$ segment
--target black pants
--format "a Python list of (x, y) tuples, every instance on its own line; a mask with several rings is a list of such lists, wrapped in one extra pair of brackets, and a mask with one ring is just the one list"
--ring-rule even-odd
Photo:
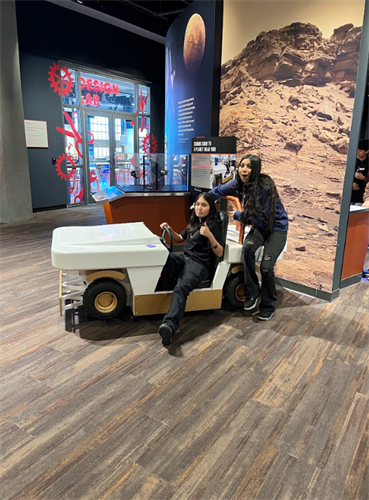
[(262, 281), (261, 290), (260, 312), (274, 312), (277, 300), (277, 295), (275, 282), (274, 267), (278, 257), (282, 251), (285, 245), (287, 237), (287, 232), (280, 232), (264, 233), (256, 229), (251, 229), (250, 233), (246, 236), (243, 245), (244, 281), (245, 287), (245, 297), (247, 298), (259, 296), (260, 291), (258, 278), (255, 269), (255, 256), (257, 249), (264, 245), (264, 252), (260, 267)]
[(173, 290), (173, 294), (168, 313), (165, 316), (163, 322), (169, 325), (175, 333), (178, 328), (180, 321), (184, 314), (188, 295), (193, 290), (204, 280), (208, 277), (209, 273), (206, 267), (200, 263), (187, 257), (182, 254), (174, 253), (170, 253), (159, 280), (156, 291), (160, 291)]

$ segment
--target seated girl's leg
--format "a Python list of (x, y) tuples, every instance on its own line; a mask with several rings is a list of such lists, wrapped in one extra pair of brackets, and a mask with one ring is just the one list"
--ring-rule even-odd
[(265, 243), (263, 258), (260, 267), (260, 269), (262, 280), (260, 312), (271, 313), (275, 310), (277, 299), (277, 295), (275, 281), (274, 268), (275, 264), (285, 245), (287, 237), (287, 232), (273, 232), (267, 239)]
[(258, 249), (264, 243), (264, 238), (262, 234), (256, 229), (252, 229), (245, 239), (243, 245), (243, 250), (242, 254), (244, 267), (244, 276), (245, 296), (246, 298), (257, 297), (259, 294), (259, 281), (255, 269), (255, 254)]
[(155, 291), (164, 291), (173, 290), (176, 282), (185, 264), (184, 255), (182, 254), (172, 252), (168, 254), (166, 263), (164, 266)]
[(174, 289), (169, 311), (164, 318), (164, 323), (170, 326), (173, 333), (174, 334), (178, 328), (180, 320), (183, 316), (185, 311), (187, 298), (190, 292), (193, 290), (207, 277), (208, 273), (207, 269), (199, 263), (189, 258), (185, 258), (185, 265)]

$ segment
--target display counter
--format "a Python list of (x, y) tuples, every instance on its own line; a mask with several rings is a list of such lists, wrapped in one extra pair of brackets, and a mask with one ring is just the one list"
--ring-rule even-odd
[(361, 276), (366, 256), (369, 240), (369, 207), (355, 206), (350, 206), (350, 210), (344, 255), (341, 279), (342, 280), (355, 276)]
[(139, 222), (143, 221), (150, 230), (157, 235), (161, 235), (160, 223), (166, 222), (178, 232), (181, 232), (187, 225), (189, 221), (190, 192), (139, 192), (132, 193), (128, 192), (123, 195), (104, 203), (104, 209), (107, 223), (110, 224), (132, 222)]
[(160, 224), (165, 221), (179, 233), (187, 226), (189, 219), (190, 194), (188, 190), (188, 155), (138, 154), (130, 155), (121, 153), (119, 157), (115, 173), (115, 185), (104, 190), (93, 193), (92, 196), (97, 203), (103, 203), (107, 224), (138, 222), (143, 222), (154, 234), (161, 235)]

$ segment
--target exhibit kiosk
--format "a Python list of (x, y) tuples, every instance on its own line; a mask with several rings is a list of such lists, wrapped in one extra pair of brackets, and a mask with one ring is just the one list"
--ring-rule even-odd
[(107, 224), (145, 221), (146, 226), (154, 233), (159, 234), (161, 222), (165, 221), (172, 226), (178, 228), (184, 228), (189, 222), (190, 194), (188, 190), (188, 165), (189, 159), (188, 155), (177, 155), (149, 154), (141, 156), (141, 162), (138, 154), (130, 157), (137, 161), (126, 160), (129, 155), (122, 155), (117, 164), (115, 186), (95, 192), (92, 196), (96, 202), (104, 205)]
[(369, 243), (369, 207), (351, 205), (350, 210), (345, 247), (341, 277), (341, 280), (353, 279), (357, 276), (361, 276), (366, 256)]

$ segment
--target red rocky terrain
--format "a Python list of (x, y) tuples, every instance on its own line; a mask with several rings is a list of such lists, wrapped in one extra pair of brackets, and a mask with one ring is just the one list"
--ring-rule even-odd
[(318, 28), (310, 24), (294, 23), (282, 29), (260, 33), (240, 54), (222, 66), (220, 117), (220, 136), (236, 135), (238, 139), (238, 157), (248, 153), (258, 154), (263, 159), (263, 171), (271, 175), (275, 181), (281, 198), (289, 215), (290, 223), (288, 250), (283, 260), (277, 266), (277, 276), (327, 291), (331, 290), (342, 189), (345, 172), (355, 91), (355, 85), (359, 54), (361, 29), (348, 24), (336, 29), (330, 39), (324, 39)]

